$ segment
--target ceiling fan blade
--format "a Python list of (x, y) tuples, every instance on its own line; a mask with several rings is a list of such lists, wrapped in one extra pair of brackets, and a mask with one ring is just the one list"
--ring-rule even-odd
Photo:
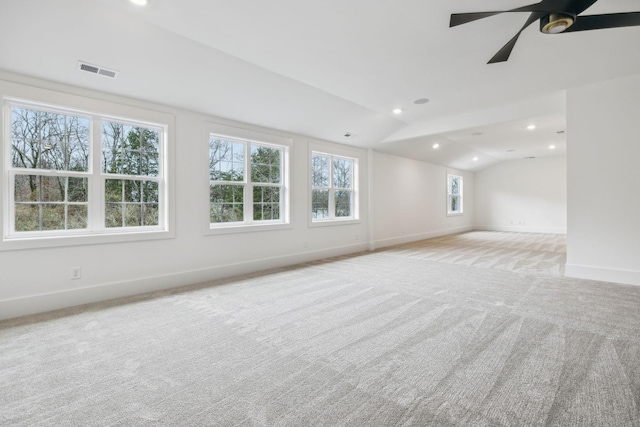
[(484, 18), (500, 14), (505, 12), (477, 12), (475, 13), (464, 13), (452, 14), (450, 20), (450, 27), (454, 27), (460, 25)]
[(513, 38), (494, 55), (488, 62), (490, 64), (507, 61), (521, 33), (522, 32), (518, 32)]
[(464, 13), (460, 13), (452, 14), (450, 20), (450, 27), (452, 27), (464, 24), (488, 17), (504, 13), (521, 12), (548, 12), (549, 8), (550, 7), (542, 5), (544, 2), (529, 5), (514, 9), (505, 11), (482, 12)]
[(521, 33), (529, 26), (534, 22), (541, 18), (545, 13), (536, 12), (535, 13), (531, 13), (525, 24), (523, 26), (510, 41), (506, 44), (489, 60), (488, 64), (507, 61)]
[(564, 31), (563, 33), (611, 28), (616, 28), (634, 26), (640, 26), (640, 12), (629, 12), (627, 13), (620, 13), (582, 16), (583, 15), (578, 16), (574, 24)]
[(578, 15), (586, 10), (599, 0), (572, 0), (566, 7), (558, 10), (565, 10), (576, 15)]

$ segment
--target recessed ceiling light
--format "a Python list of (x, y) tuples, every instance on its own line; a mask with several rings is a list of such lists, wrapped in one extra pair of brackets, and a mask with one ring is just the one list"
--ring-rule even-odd
[(352, 136), (353, 135), (349, 132), (346, 132), (344, 135), (344, 137), (348, 138)]
[(433, 149), (437, 149), (441, 146), (437, 143), (436, 143), (432, 145)]
[(393, 109), (393, 113), (396, 114), (400, 114), (402, 113), (402, 109), (398, 108), (394, 108), (396, 109)]
[(536, 126), (532, 124), (528, 126), (527, 127), (528, 130), (532, 130), (536, 129)]
[(425, 104), (429, 102), (429, 99), (425, 98), (421, 98), (414, 101), (413, 103), (418, 105)]
[(551, 146), (550, 144), (548, 148), (552, 150), (553, 150), (557, 147), (556, 146), (552, 144)]
[(478, 161), (478, 157), (474, 157), (473, 160), (474, 161)]
[(563, 134), (566, 132), (564, 130), (560, 130), (555, 133), (559, 134)]
[(506, 150), (506, 152), (513, 152), (516, 150), (512, 149), (508, 149), (510, 150)]
[(134, 4), (139, 6), (143, 6), (147, 5), (149, 0), (129, 0)]
[(483, 132), (476, 132), (472, 133), (472, 136), (478, 136), (483, 135)]

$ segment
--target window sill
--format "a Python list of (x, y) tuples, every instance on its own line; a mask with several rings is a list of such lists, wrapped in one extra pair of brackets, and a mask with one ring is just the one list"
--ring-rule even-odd
[(332, 226), (349, 225), (360, 224), (360, 219), (330, 219), (328, 220), (319, 220), (313, 221), (312, 219), (309, 223), (309, 227), (323, 227)]
[(110, 232), (98, 234), (81, 234), (61, 236), (62, 235), (23, 237), (24, 236), (4, 238), (0, 245), (0, 251), (7, 250), (39, 249), (61, 247), (105, 244), (129, 242), (135, 242), (166, 239), (170, 239), (175, 237), (175, 233), (167, 230), (139, 230), (141, 231), (114, 232)]
[(291, 223), (270, 223), (268, 224), (248, 224), (226, 225), (210, 225), (206, 230), (205, 235), (208, 236), (242, 233), (249, 233), (267, 231), (273, 231), (278, 230), (291, 229), (292, 227)]
[(447, 215), (449, 217), (459, 216), (463, 216), (465, 214), (462, 212), (448, 212)]

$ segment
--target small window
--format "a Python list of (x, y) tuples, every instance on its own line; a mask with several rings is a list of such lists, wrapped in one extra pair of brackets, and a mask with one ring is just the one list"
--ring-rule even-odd
[(166, 202), (163, 163), (166, 126), (135, 122), (127, 119), (116, 119), (95, 113), (67, 110), (63, 108), (20, 101), (6, 101), (10, 131), (7, 143), (8, 157), (4, 166), (8, 172), (7, 211), (8, 220), (5, 226), (5, 239), (30, 239), (40, 237), (102, 235), (115, 232), (122, 233), (137, 231), (166, 231), (165, 206)]
[(237, 139), (211, 134), (209, 138), (209, 220), (211, 228), (230, 226), (282, 224), (289, 222), (286, 210), (286, 155), (287, 147), (273, 144)]
[(463, 177), (461, 176), (447, 174), (447, 213), (450, 215), (463, 214)]
[(331, 155), (323, 153), (313, 152), (311, 160), (311, 217), (313, 222), (336, 220), (350, 220), (357, 219), (356, 208), (356, 193), (355, 172), (357, 163), (356, 159)]

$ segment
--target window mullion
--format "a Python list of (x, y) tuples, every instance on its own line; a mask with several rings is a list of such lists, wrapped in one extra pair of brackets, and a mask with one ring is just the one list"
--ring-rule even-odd
[(88, 208), (88, 228), (93, 231), (101, 231), (105, 229), (104, 212), (105, 214), (105, 198), (104, 194), (105, 180), (102, 169), (102, 120), (96, 117), (92, 117), (92, 122), (90, 138), (91, 142), (89, 155), (91, 160), (90, 165), (89, 185)]
[(4, 184), (10, 187), (4, 189), (8, 196), (4, 199), (7, 203), (4, 212), (8, 213), (8, 228), (5, 224), (5, 230), (3, 230), (6, 236), (9, 232), (15, 230), (15, 197), (15, 175), (16, 171), (9, 169), (7, 177), (8, 177), (7, 182)]
[(355, 214), (355, 195), (354, 188), (355, 178), (354, 180), (355, 168), (353, 162), (351, 164), (350, 175), (349, 180), (350, 178), (350, 187), (348, 188), (349, 196), (349, 209), (350, 215), (348, 217), (353, 218)]
[(64, 208), (64, 222), (65, 230), (68, 230), (68, 218), (69, 198), (69, 176), (65, 177), (65, 187)]
[(164, 178), (158, 181), (158, 198), (157, 202), (158, 208), (158, 224), (166, 224), (166, 215), (167, 211), (161, 207), (168, 206), (167, 201), (167, 174), (168, 172), (165, 166), (165, 164), (167, 153), (167, 149), (164, 132), (160, 132), (158, 136), (158, 177), (162, 177)]
[(334, 163), (334, 157), (332, 156), (328, 158), (330, 163), (329, 168), (330, 173), (329, 174), (329, 219), (335, 219), (335, 193), (336, 189), (334, 183), (335, 174)]

